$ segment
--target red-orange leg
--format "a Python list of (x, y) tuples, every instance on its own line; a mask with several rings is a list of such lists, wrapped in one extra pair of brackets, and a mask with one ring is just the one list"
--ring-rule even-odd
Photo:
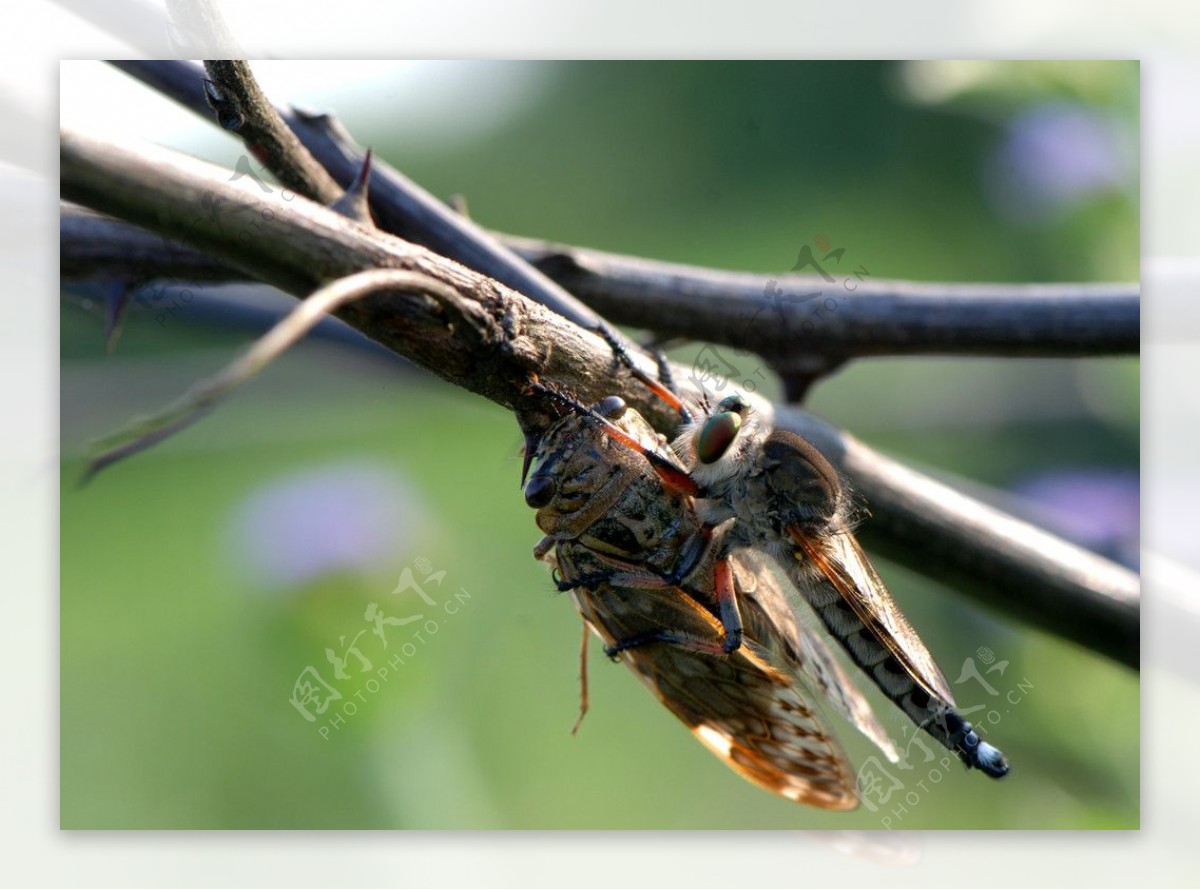
[(700, 487), (687, 472), (656, 452), (648, 449), (635, 439), (602, 417), (597, 417), (604, 431), (610, 438), (643, 455), (666, 486), (671, 490), (693, 497), (700, 495)]
[[(667, 404), (679, 413), (684, 423), (690, 423), (692, 419), (691, 413), (680, 398), (666, 385), (640, 369), (634, 362), (614, 332), (602, 322), (596, 331), (609, 345), (617, 359), (629, 369), (631, 374)], [(667, 369), (665, 358), (661, 351), (655, 350), (660, 359), (660, 369)]]
[(743, 626), (737, 599), (731, 565), (727, 557), (720, 557), (714, 565), (714, 580), (718, 606), (719, 618), (725, 633), (724, 652), (729, 653), (735, 651), (742, 645)]

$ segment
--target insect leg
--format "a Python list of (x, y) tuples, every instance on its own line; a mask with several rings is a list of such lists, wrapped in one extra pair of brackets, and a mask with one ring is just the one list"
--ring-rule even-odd
[(580, 663), (580, 709), (578, 717), (571, 731), (572, 736), (577, 733), (589, 709), (588, 680), (588, 667), (587, 660), (590, 630), (588, 624), (584, 620), (579, 659)]
[(658, 344), (652, 347), (648, 347), (656, 362), (659, 381), (671, 392), (679, 392), (675, 383), (672, 368), (665, 352)]
[(693, 419), (691, 413), (674, 391), (674, 383), (664, 354), (659, 350), (655, 350), (655, 356), (661, 378), (661, 382), (642, 371), (634, 362), (611, 328), (603, 323), (595, 330), (609, 345), (619, 363), (625, 365), (634, 377), (641, 382), (662, 400), (679, 413), (683, 424), (691, 423)]
[[(717, 605), (715, 618), (719, 622), (722, 635), (720, 641), (675, 629), (664, 628), (633, 635), (605, 648), (606, 654), (612, 657), (622, 651), (655, 643), (668, 643), (706, 654), (727, 655), (742, 647), (744, 633), (731, 564), (727, 558), (717, 558), (713, 570)], [(624, 562), (609, 555), (594, 553), (593, 556), (613, 566), (611, 570), (597, 571), (563, 580), (555, 571), (553, 577), (560, 591), (595, 588), (603, 585), (619, 590), (672, 590), (693, 608), (709, 616), (713, 614), (696, 600), (680, 582), (645, 565)], [(705, 535), (706, 551), (709, 545), (711, 538)]]
[[(744, 631), (730, 564), (727, 558), (719, 558), (714, 565), (714, 578), (717, 603), (717, 617), (720, 622), (723, 635), (720, 644), (668, 630), (654, 631), (632, 637), (617, 644), (615, 652), (654, 642), (673, 643), (711, 654), (730, 654), (742, 646)], [(650, 570), (631, 567), (626, 569), (615, 569), (611, 572), (595, 573), (569, 581), (555, 579), (560, 589), (589, 588), (602, 584), (624, 589), (659, 590), (675, 588), (683, 596), (686, 592), (671, 581)], [(606, 650), (610, 657), (615, 654)]]
[(612, 658), (624, 651), (657, 643), (671, 644), (699, 653), (716, 656), (728, 655), (731, 650), (726, 649), (725, 644), (719, 641), (706, 639), (682, 631), (662, 630), (655, 630), (632, 636), (605, 647), (605, 654)]
[(567, 580), (556, 574), (552, 574), (553, 581), (560, 592), (567, 592), (577, 589), (589, 589), (602, 585), (635, 590), (664, 590), (679, 586), (672, 578), (650, 570), (649, 568), (629, 567), (594, 572)]
[(741, 647), (743, 636), (743, 625), (737, 598), (731, 566), (728, 557), (721, 557), (716, 562), (714, 568), (714, 577), (719, 616), (725, 636), (723, 648), (725, 653), (730, 653)]
[[(744, 635), (744, 629), (735, 591), (732, 573), (727, 559), (719, 559), (714, 568), (718, 609), (717, 614), (723, 633), (721, 644), (710, 644), (706, 641), (703, 646), (692, 646), (688, 640), (671, 631), (657, 631), (631, 638), (618, 644), (616, 651), (652, 642), (671, 642), (713, 654), (730, 654), (741, 647)], [(615, 571), (610, 574), (597, 574), (571, 582), (559, 581), (560, 589), (572, 589), (578, 587), (590, 587), (603, 582), (616, 587), (635, 589), (668, 589), (675, 586), (651, 571)]]

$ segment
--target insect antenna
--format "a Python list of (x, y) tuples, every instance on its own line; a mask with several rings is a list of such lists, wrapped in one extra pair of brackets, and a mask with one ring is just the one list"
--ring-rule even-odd
[(570, 412), (602, 421), (605, 420), (599, 413), (551, 384), (545, 383), (535, 377), (531, 377), (526, 386), (526, 392), (543, 396), (560, 407), (566, 408)]

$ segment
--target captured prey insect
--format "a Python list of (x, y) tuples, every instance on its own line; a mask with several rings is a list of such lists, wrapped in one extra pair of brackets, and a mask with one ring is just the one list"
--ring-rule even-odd
[[(776, 577), (750, 552), (726, 556), (722, 538), (727, 528), (706, 526), (695, 511), (692, 498), (664, 481), (642, 455), (648, 453), (663, 466), (676, 466), (665, 440), (635, 411), (613, 396), (589, 408), (544, 388), (570, 411), (541, 436), (524, 492), (545, 535), (534, 554), (552, 566), (557, 585), (571, 594), (587, 628), (604, 640), (606, 654), (624, 661), (647, 687), (717, 756), (746, 779), (793, 801), (836, 810), (852, 809), (858, 803), (854, 773), (835, 738), (824, 728), (809, 695), (828, 702), (894, 760), (898, 757), (867, 703), (815, 633), (796, 620)], [(585, 667), (582, 711), (587, 708)]]
[(694, 420), (680, 398), (636, 369), (614, 342), (613, 347), (635, 375), (679, 411), (685, 425), (672, 446), (688, 472), (683, 482), (674, 469), (663, 468), (651, 457), (652, 464), (670, 484), (697, 498), (697, 509), (706, 527), (728, 527), (722, 538), (725, 555), (749, 550), (770, 556), (857, 665), (910, 719), (955, 753), (967, 765), (997, 779), (1009, 773), (1009, 766), (1000, 750), (984, 741), (958, 711), (946, 680), (929, 651), (904, 616), (853, 535), (850, 522), (851, 500), (834, 467), (813, 445), (794, 433), (770, 428), (741, 395), (728, 396), (702, 418)]

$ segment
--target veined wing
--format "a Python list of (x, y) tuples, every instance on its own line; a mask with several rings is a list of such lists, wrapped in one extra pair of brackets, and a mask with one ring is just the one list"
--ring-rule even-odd
[(776, 654), (777, 658), (788, 664), (798, 680), (821, 695), (834, 709), (879, 747), (891, 762), (897, 762), (899, 757), (891, 740), (876, 718), (869, 703), (836, 659), (820, 635), (796, 616), (791, 600), (771, 566), (754, 551), (744, 549), (733, 556), (735, 567), (747, 566), (749, 573), (738, 571), (739, 591), (743, 620), (748, 634), (755, 639), (786, 644)]
[(930, 653), (897, 605), (853, 535), (847, 532), (818, 537), (806, 534), (798, 527), (788, 528), (788, 534), (803, 554), (847, 603), (872, 637), (881, 644), (921, 688), (933, 698), (951, 706), (955, 704), (947, 682)]
[[(827, 732), (785, 665), (777, 666), (772, 650), (747, 637), (742, 647), (728, 656), (699, 652), (674, 643), (657, 643), (623, 651), (620, 657), (667, 708), (677, 716), (710, 751), (743, 777), (788, 800), (833, 810), (852, 810), (858, 803), (854, 773), (832, 734)], [(724, 632), (718, 620), (681, 589), (630, 592), (599, 584), (595, 589), (576, 589), (572, 594), (585, 621), (609, 645), (655, 628), (668, 628), (697, 640), (720, 641)]]

